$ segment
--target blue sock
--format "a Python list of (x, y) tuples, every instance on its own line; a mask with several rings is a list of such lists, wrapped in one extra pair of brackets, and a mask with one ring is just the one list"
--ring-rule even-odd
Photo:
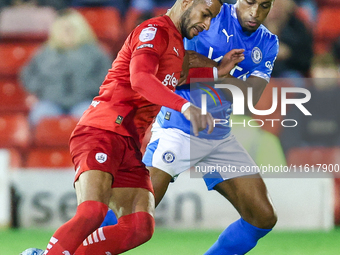
[(116, 216), (112, 210), (110, 208), (107, 213), (103, 222), (100, 227), (108, 226), (117, 224), (118, 221), (117, 220)]
[(244, 254), (249, 251), (256, 246), (258, 240), (264, 236), (272, 230), (270, 229), (261, 229), (254, 226), (245, 221), (241, 218), (230, 225), (223, 231), (216, 242), (210, 248), (204, 255), (240, 255)]

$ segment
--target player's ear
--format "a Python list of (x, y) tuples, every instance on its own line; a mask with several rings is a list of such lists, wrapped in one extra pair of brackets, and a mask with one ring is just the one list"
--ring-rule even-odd
[(182, 1), (181, 5), (183, 10), (186, 10), (193, 4), (194, 0), (182, 0)]

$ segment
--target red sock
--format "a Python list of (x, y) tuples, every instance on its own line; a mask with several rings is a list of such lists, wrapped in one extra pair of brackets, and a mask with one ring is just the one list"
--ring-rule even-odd
[(98, 229), (90, 235), (76, 251), (75, 255), (109, 254), (112, 255), (119, 254), (142, 244), (149, 240), (152, 236), (155, 224), (154, 218), (148, 212), (138, 212), (120, 217), (117, 225), (103, 227)]
[(95, 201), (85, 201), (78, 206), (77, 211), (74, 217), (63, 225), (55, 232), (50, 241), (44, 254), (53, 255), (72, 255), (87, 236), (100, 226), (104, 219), (108, 209), (107, 205), (103, 203)]

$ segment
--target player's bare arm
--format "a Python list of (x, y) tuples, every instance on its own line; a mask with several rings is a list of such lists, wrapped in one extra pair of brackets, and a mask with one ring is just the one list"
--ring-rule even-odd
[(190, 65), (189, 60), (189, 55), (187, 51), (186, 52), (183, 60), (182, 69), (182, 70), (179, 81), (177, 86), (181, 86), (181, 85), (185, 84), (188, 77), (189, 69), (190, 68), (189, 63)]
[[(244, 96), (247, 98), (248, 92), (248, 87), (253, 87), (252, 91), (253, 105), (255, 106), (258, 102), (265, 88), (268, 83), (268, 81), (262, 78), (254, 76), (251, 76), (245, 81), (238, 79), (230, 75), (228, 75), (228, 77), (220, 79), (217, 83), (223, 84), (226, 83), (231, 84), (241, 89)], [(230, 90), (226, 89), (222, 89), (225, 94), (230, 97), (232, 96)]]
[[(194, 51), (186, 51), (189, 56), (189, 68), (212, 67), (216, 67), (218, 71), (218, 75), (219, 79), (218, 83), (223, 83), (227, 82), (240, 88), (245, 96), (247, 95), (248, 91), (248, 87), (253, 87), (253, 102), (255, 106), (260, 98), (264, 89), (268, 83), (265, 79), (254, 76), (251, 76), (245, 81), (238, 79), (231, 75), (230, 76), (230, 71), (239, 63), (244, 60), (244, 49), (234, 49), (226, 53), (220, 63), (215, 62), (215, 61), (204, 56)], [(231, 97), (230, 90), (224, 90), (227, 95)]]

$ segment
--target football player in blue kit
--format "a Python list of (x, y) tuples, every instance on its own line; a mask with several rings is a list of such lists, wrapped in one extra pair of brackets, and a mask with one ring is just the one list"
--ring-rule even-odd
[[(198, 136), (190, 135), (190, 123), (177, 112), (163, 106), (153, 125), (151, 138), (144, 155), (143, 161), (150, 171), (156, 201), (156, 205), (161, 201), (171, 181), (181, 173), (193, 166), (229, 165), (235, 168), (236, 172), (207, 173), (203, 177), (209, 190), (215, 190), (231, 202), (238, 212), (241, 218), (230, 225), (223, 231), (216, 242), (205, 254), (210, 255), (227, 255), (244, 254), (256, 246), (258, 240), (270, 232), (276, 223), (277, 217), (266, 188), (264, 181), (258, 173), (246, 173), (239, 170), (243, 166), (257, 166), (253, 160), (231, 133), (229, 125), (216, 125), (212, 134), (207, 134), (206, 130), (199, 132)], [(192, 67), (201, 67), (190, 69), (189, 76), (194, 77), (195, 69), (201, 74), (206, 74), (216, 78), (220, 77), (227, 78), (228, 84), (237, 85), (245, 94), (248, 86), (253, 88), (253, 102), (255, 106), (270, 79), (272, 70), (278, 51), (278, 38), (262, 25), (275, 0), (238, 0), (235, 5), (224, 4), (218, 16), (212, 22), (209, 30), (201, 33), (192, 40), (185, 40), (185, 47), (190, 53), (189, 61)], [(232, 111), (232, 101), (227, 95), (216, 89), (220, 98), (221, 106), (213, 108), (214, 103), (211, 99), (207, 101), (207, 108), (215, 119), (228, 119)], [(177, 88), (176, 93), (184, 97), (194, 103), (198, 102), (203, 90), (191, 90), (188, 84)], [(222, 61), (228, 61), (227, 55), (230, 59), (231, 52), (242, 57), (242, 62), (236, 61), (237, 65), (226, 73), (226, 68)]]

